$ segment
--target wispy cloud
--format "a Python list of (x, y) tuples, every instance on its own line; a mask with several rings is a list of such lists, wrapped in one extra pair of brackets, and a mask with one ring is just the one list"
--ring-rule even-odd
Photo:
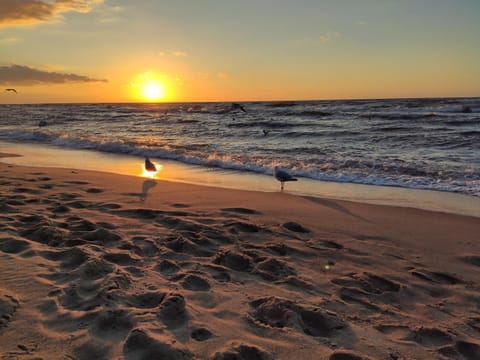
[(56, 0), (52, 2), (44, 0), (2, 0), (0, 14), (0, 27), (15, 25), (30, 25), (38, 23), (47, 22), (54, 20), (63, 13), (72, 11), (76, 12), (85, 13), (89, 12), (97, 5), (103, 2), (103, 0)]
[(228, 76), (226, 73), (222, 72), (218, 72), (216, 75), (217, 77), (221, 79), (225, 79), (229, 77)]
[(170, 56), (177, 57), (186, 57), (188, 56), (187, 52), (180, 50), (163, 50), (156, 52), (156, 55), (160, 57)]
[(187, 55), (187, 53), (183, 51), (178, 50), (174, 50), (173, 52), (172, 50), (172, 55), (176, 57), (186, 57)]
[(91, 78), (86, 76), (68, 73), (51, 72), (14, 64), (15, 65), (4, 66), (0, 66), (0, 84), (5, 85), (29, 85), (52, 84), (77, 83), (100, 82), (106, 82), (108, 80)]
[(0, 38), (0, 44), (8, 44), (15, 43), (21, 40), (17, 38)]
[(328, 44), (333, 42), (337, 39), (340, 38), (341, 34), (338, 32), (330, 30), (319, 36), (319, 40), (321, 44)]
[(110, 23), (114, 23), (122, 20), (123, 16), (121, 15), (126, 11), (127, 7), (121, 6), (115, 5), (115, 6), (105, 3), (101, 6), (99, 6), (96, 10), (99, 14), (99, 23), (106, 24)]
[(342, 37), (341, 32), (329, 30), (325, 32), (318, 35), (314, 37), (308, 37), (301, 39), (296, 40), (297, 44), (304, 46), (312, 47), (316, 48), (320, 46), (325, 46), (333, 43)]

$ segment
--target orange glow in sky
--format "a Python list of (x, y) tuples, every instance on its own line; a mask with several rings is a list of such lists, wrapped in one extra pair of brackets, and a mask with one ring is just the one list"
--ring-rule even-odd
[[(334, 2), (328, 0), (283, 2), (281, 7), (275, 0), (263, 0), (182, 2), (110, 0), (81, 0), (71, 1), (31, 0), (13, 1), (2, 1), (0, 23), (0, 104), (21, 103), (250, 101), (428, 97), (480, 96), (480, 49), (478, 45), (480, 0), (467, 0), (459, 2), (434, 0), (412, 1), (378, 1), (374, 0)], [(8, 88), (15, 88), (17, 93), (4, 90)]]

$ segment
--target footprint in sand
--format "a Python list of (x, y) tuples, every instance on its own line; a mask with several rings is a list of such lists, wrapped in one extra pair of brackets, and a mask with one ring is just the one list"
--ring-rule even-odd
[(168, 260), (162, 260), (159, 264), (155, 266), (154, 270), (161, 273), (161, 274), (165, 276), (169, 276), (174, 274), (178, 272), (180, 268), (175, 262)]
[[(74, 349), (74, 353), (75, 359), (97, 359), (105, 360), (111, 358), (110, 354), (110, 350), (111, 346), (108, 345), (95, 340), (90, 340), (79, 346)], [(68, 357), (69, 359), (72, 357)]]
[(139, 329), (134, 329), (129, 335), (123, 347), (123, 353), (126, 360), (155, 359), (167, 359), (186, 360), (190, 360), (194, 358), (193, 354), (187, 350), (175, 347), (171, 344), (155, 339), (153, 334), (150, 334), (143, 330)]
[(288, 265), (284, 262), (273, 258), (266, 258), (266, 259), (257, 263), (253, 271), (255, 273), (259, 275), (266, 280), (275, 281), (286, 278), (289, 276), (296, 274), (295, 270)]
[(213, 336), (212, 332), (205, 328), (196, 328), (191, 331), (190, 336), (197, 341), (205, 341), (209, 339)]
[(431, 271), (423, 269), (415, 269), (410, 271), (410, 274), (422, 280), (435, 283), (451, 285), (461, 284), (465, 282), (464, 281), (455, 276), (443, 272)]
[(0, 239), (0, 251), (11, 254), (17, 254), (22, 252), (30, 248), (30, 243), (26, 241), (18, 239), (11, 237), (6, 237), (8, 238), (4, 238)]
[(96, 194), (104, 192), (104, 190), (99, 188), (89, 188), (85, 190), (88, 193)]
[(461, 257), (460, 256), (460, 260), (468, 264), (480, 267), (480, 255), (473, 255), (469, 254)]
[(236, 214), (249, 215), (257, 215), (261, 214), (261, 212), (246, 208), (236, 207), (234, 208), (222, 208), (221, 211), (227, 212), (231, 212)]
[(89, 254), (83, 250), (79, 248), (74, 247), (67, 250), (61, 251), (39, 251), (38, 254), (44, 258), (49, 260), (56, 261), (60, 261), (60, 267), (64, 270), (71, 271), (77, 268), (90, 258)]
[(197, 274), (188, 274), (183, 277), (183, 278), (181, 282), (182, 287), (188, 290), (197, 291), (206, 291), (210, 290), (211, 287), (209, 283), (205, 278), (204, 276), (201, 276)]
[(421, 327), (423, 328), (416, 329), (404, 340), (410, 340), (414, 341), (419, 344), (426, 347), (436, 347), (452, 343), (453, 339), (451, 335), (439, 329), (435, 328), (425, 328)]
[(157, 308), (164, 299), (166, 294), (161, 292), (147, 292), (145, 293), (137, 294), (129, 296), (127, 303), (131, 306), (138, 308), (145, 309)]
[(165, 244), (166, 247), (177, 253), (181, 253), (188, 254), (192, 256), (205, 257), (211, 257), (216, 253), (212, 250), (210, 250), (204, 246), (201, 246), (186, 238), (181, 235), (175, 236), (167, 239), (167, 241)]
[(480, 345), (476, 344), (466, 341), (457, 341), (454, 345), (450, 345), (439, 348), (438, 352), (448, 358), (454, 359), (471, 360), (476, 360), (480, 359)]
[(0, 329), (5, 328), (12, 319), (19, 305), (19, 301), (12, 296), (0, 293)]
[(273, 358), (270, 354), (263, 350), (251, 345), (241, 344), (241, 345), (230, 348), (221, 352), (217, 352), (213, 358), (213, 360), (234, 360), (273, 360)]
[(187, 321), (188, 317), (185, 301), (184, 297), (180, 294), (167, 294), (164, 299), (160, 305), (160, 308), (158, 314), (159, 318), (170, 328), (175, 328), (182, 325)]
[(334, 279), (330, 281), (335, 284), (340, 285), (347, 287), (351, 287), (360, 289), (367, 293), (380, 295), (386, 292), (399, 292), (401, 289), (401, 285), (394, 281), (378, 275), (367, 273), (360, 275), (356, 274), (351, 276)]
[(274, 297), (262, 298), (251, 302), (250, 304), (253, 310), (249, 315), (252, 320), (256, 323), (279, 328), (287, 327), (297, 329), (310, 336), (331, 337), (340, 331), (347, 331), (348, 325), (335, 315), (324, 312), (319, 308), (309, 309), (291, 301)]
[(352, 352), (342, 351), (335, 351), (335, 352), (331, 354), (328, 360), (368, 360), (368, 358), (362, 356)]
[(287, 222), (282, 225), (284, 228), (293, 232), (300, 233), (310, 233), (310, 230), (295, 222)]
[(230, 232), (235, 234), (240, 233), (256, 233), (258, 232), (262, 229), (255, 224), (238, 221), (234, 221), (236, 222), (229, 222), (224, 225), (229, 229)]
[(121, 266), (127, 266), (136, 265), (140, 263), (139, 259), (132, 258), (128, 253), (114, 252), (116, 253), (110, 252), (112, 253), (107, 253), (102, 256), (106, 260)]
[(232, 251), (225, 251), (227, 252), (222, 252), (215, 257), (214, 263), (223, 265), (231, 269), (238, 271), (246, 272), (251, 270), (253, 266), (251, 258), (241, 253)]
[(95, 321), (94, 321), (89, 330), (93, 337), (114, 342), (118, 342), (125, 338), (133, 327), (134, 326), (134, 322), (126, 310), (108, 310), (100, 313)]

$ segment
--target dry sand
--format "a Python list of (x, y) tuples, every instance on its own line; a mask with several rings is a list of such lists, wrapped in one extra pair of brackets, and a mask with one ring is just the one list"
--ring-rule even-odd
[(412, 209), (369, 205), (275, 193), (236, 191), (79, 170), (25, 167), (0, 164), (0, 359), (214, 359), (218, 360), (315, 359), (347, 360), (366, 359), (480, 359), (480, 218), (444, 214)]

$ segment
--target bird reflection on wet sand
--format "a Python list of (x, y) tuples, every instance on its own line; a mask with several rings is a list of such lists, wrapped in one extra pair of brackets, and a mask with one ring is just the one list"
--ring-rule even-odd
[(140, 195), (140, 199), (142, 203), (146, 200), (148, 195), (148, 191), (152, 188), (156, 186), (157, 182), (153, 180), (144, 180), (142, 186), (142, 191)]

